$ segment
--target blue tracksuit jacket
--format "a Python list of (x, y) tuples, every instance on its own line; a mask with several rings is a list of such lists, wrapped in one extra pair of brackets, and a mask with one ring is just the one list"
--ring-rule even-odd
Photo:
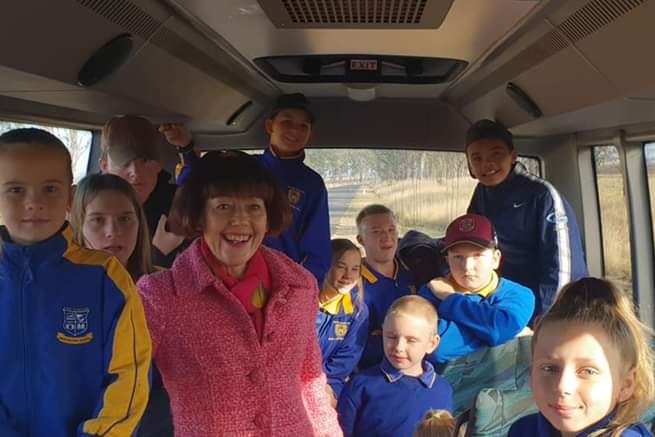
[(441, 364), (475, 351), (484, 347), (493, 347), (504, 343), (513, 338), (526, 327), (534, 310), (535, 300), (533, 294), (528, 288), (504, 278), (500, 278), (497, 288), (490, 294), (486, 298), (476, 294), (455, 293), (448, 296), (445, 300), (441, 301), (434, 296), (426, 285), (418, 293), (434, 304), (439, 314), (438, 330), (441, 340), (437, 349), (427, 359), (436, 364)]
[(132, 436), (148, 400), (151, 345), (141, 300), (128, 273), (115, 258), (103, 252), (84, 249), (72, 243), (72, 230), (66, 226), (62, 231), (49, 239), (31, 246), (21, 246), (11, 242), (4, 228), (0, 230), (3, 234), (2, 253), (0, 257), (0, 369), (0, 433), (2, 437), (46, 436), (50, 437), (95, 436)]
[(325, 305), (320, 307), (316, 318), (317, 333), (323, 359), (323, 367), (327, 380), (338, 399), (346, 379), (356, 366), (363, 352), (368, 336), (368, 309), (365, 303), (358, 304), (357, 292), (353, 290), (350, 294), (344, 295), (338, 305)]
[[(551, 437), (561, 435), (559, 433), (541, 413), (535, 413), (521, 418), (512, 425), (508, 433), (508, 437), (521, 437), (525, 436), (544, 437)], [(643, 424), (639, 423), (631, 426), (620, 434), (623, 437), (651, 437), (653, 436)], [(606, 427), (612, 419), (613, 415), (612, 413), (600, 421), (577, 434), (576, 437), (587, 437), (593, 432)]]
[(336, 407), (345, 437), (412, 437), (426, 412), (431, 409), (444, 409), (452, 412), (452, 387), (444, 378), (436, 374), (432, 365), (428, 362), (423, 362), (424, 373), (418, 377), (406, 376), (390, 364), (385, 358), (382, 363), (354, 375), (346, 385)]
[(501, 270), (501, 276), (526, 286), (532, 290), (536, 297), (535, 317), (542, 314), (551, 306), (558, 290), (569, 282), (588, 275), (583, 247), (574, 212), (564, 197), (548, 182), (529, 174), (520, 165), (516, 165), (507, 179), (495, 187), (488, 187), (477, 184), (467, 212), (486, 216), (492, 223), (498, 236), (500, 249), (503, 255)]
[[(320, 175), (304, 164), (304, 153), (296, 158), (283, 159), (278, 157), (268, 148), (263, 154), (258, 156), (259, 160), (271, 173), (286, 193), (293, 213), (292, 223), (287, 230), (277, 237), (267, 238), (264, 242), (267, 246), (280, 250), (292, 259), (302, 265), (316, 277), (319, 285), (323, 283), (324, 276), (330, 267), (331, 259), (330, 230), (327, 189)], [(180, 162), (176, 170), (178, 184), (182, 183), (194, 163), (199, 158), (195, 151), (191, 151), (180, 155)]]
[(396, 259), (395, 264), (396, 268), (393, 277), (389, 278), (376, 271), (364, 260), (362, 266), (362, 278), (365, 292), (364, 299), (369, 311), (369, 335), (366, 347), (359, 364), (360, 370), (376, 365), (383, 359), (382, 332), (382, 326), (387, 310), (396, 299), (406, 295), (415, 293), (416, 289), (413, 284), (413, 278), (409, 270), (400, 260)]

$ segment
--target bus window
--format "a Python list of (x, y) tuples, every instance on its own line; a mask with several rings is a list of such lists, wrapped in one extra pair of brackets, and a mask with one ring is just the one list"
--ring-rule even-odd
[(12, 122), (8, 121), (0, 121), (0, 134), (13, 129), (34, 127), (42, 129), (47, 131), (58, 137), (68, 148), (71, 154), (73, 170), (74, 182), (77, 183), (80, 179), (86, 175), (88, 166), (91, 147), (92, 135), (90, 131), (42, 125)]
[[(477, 182), (469, 174), (465, 153), (460, 152), (355, 149), (307, 149), (305, 163), (323, 176), (328, 190), (332, 236), (355, 239), (356, 233), (355, 218), (360, 209), (371, 203), (380, 203), (392, 208), (399, 220), (399, 235), (403, 235), (407, 230), (414, 229), (435, 237), (442, 237), (448, 224), (456, 217), (465, 213)], [(527, 169), (540, 176), (540, 160), (521, 156), (520, 160)]]
[(624, 193), (624, 182), (620, 163), (619, 152), (615, 146), (599, 146), (594, 148), (593, 154), (602, 231), (603, 261), (604, 275), (625, 290), (632, 290), (631, 254), (629, 228), (626, 199)]
[(655, 239), (655, 171), (655, 143), (649, 143), (644, 146), (645, 159), (647, 167), (649, 192), (651, 213), (651, 220), (653, 224), (653, 234)]

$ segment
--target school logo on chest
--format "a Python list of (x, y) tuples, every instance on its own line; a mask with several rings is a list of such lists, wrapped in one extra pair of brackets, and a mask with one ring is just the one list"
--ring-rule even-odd
[(343, 340), (346, 335), (348, 331), (349, 326), (350, 322), (335, 322), (337, 321), (333, 322), (334, 330), (334, 336), (333, 340)]
[(288, 190), (288, 200), (292, 207), (298, 207), (298, 206), (301, 202), (304, 192), (301, 190), (294, 187), (289, 187)]
[(57, 339), (62, 343), (75, 345), (89, 343), (93, 338), (93, 332), (88, 332), (89, 328), (89, 318), (90, 308), (77, 308), (65, 307), (62, 309), (63, 313), (63, 322), (62, 324), (63, 332), (57, 332)]

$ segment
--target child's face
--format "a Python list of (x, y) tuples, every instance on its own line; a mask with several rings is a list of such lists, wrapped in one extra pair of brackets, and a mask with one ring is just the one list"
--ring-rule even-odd
[(634, 386), (634, 372), (627, 372), (622, 364), (621, 353), (599, 325), (562, 321), (549, 323), (541, 329), (534, 347), (531, 381), (534, 398), (539, 409), (552, 425), (562, 432), (563, 436), (574, 435), (597, 422), (611, 412), (618, 403), (631, 398)]
[(59, 151), (25, 145), (19, 146), (13, 150), (0, 152), (0, 214), (12, 240), (18, 244), (29, 245), (45, 240), (57, 233), (64, 223), (71, 203), (71, 171), (65, 155)]
[(486, 186), (496, 186), (505, 180), (511, 171), (513, 165), (517, 158), (517, 154), (516, 150), (510, 150), (508, 146), (502, 141), (494, 139), (481, 139), (472, 143), (467, 146), (467, 157), (470, 169), (474, 177), (482, 184)]
[(360, 232), (357, 237), (358, 241), (365, 248), (367, 259), (380, 263), (390, 262), (394, 259), (398, 243), (398, 230), (394, 218), (390, 213), (369, 215), (362, 220), (360, 226)]
[(328, 283), (340, 293), (345, 294), (349, 293), (361, 277), (361, 257), (357, 250), (346, 250), (331, 268), (328, 274)]
[(285, 109), (276, 114), (275, 117), (266, 121), (266, 129), (270, 137), (270, 143), (277, 154), (282, 157), (286, 157), (295, 156), (303, 150), (309, 141), (311, 134), (311, 122), (307, 113), (300, 109)]
[(485, 287), (491, 279), (493, 271), (499, 267), (501, 255), (499, 250), (495, 249), (485, 249), (469, 243), (462, 243), (449, 248), (447, 254), (447, 259), (452, 276), (458, 284), (470, 290), (475, 291)]
[(424, 317), (402, 313), (398, 313), (386, 317), (383, 326), (383, 343), (385, 356), (392, 365), (406, 375), (413, 376), (418, 376), (423, 373), (422, 362), (425, 356), (435, 350), (439, 342), (439, 336), (435, 334), (436, 326), (430, 326), (428, 322)]
[(103, 173), (113, 174), (122, 178), (131, 184), (137, 194), (137, 199), (142, 206), (154, 190), (156, 186), (159, 174), (162, 169), (160, 162), (154, 160), (138, 159), (133, 160), (121, 167), (114, 164), (110, 157), (100, 160), (100, 166)]
[(126, 267), (130, 257), (134, 251), (137, 243), (139, 224), (137, 212), (129, 198), (121, 193), (113, 191), (103, 191), (98, 194), (86, 206), (82, 232), (84, 237), (85, 245), (90, 248), (107, 251), (117, 257), (122, 264)]

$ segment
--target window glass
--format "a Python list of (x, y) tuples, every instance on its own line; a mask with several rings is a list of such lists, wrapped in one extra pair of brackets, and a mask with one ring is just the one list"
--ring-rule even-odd
[(71, 154), (74, 179), (77, 183), (87, 172), (91, 146), (92, 135), (90, 131), (51, 126), (4, 121), (0, 121), (0, 134), (13, 129), (22, 128), (34, 127), (46, 130), (59, 138), (68, 148)]
[[(411, 229), (422, 231), (434, 237), (443, 237), (447, 224), (458, 216), (465, 213), (477, 181), (470, 176), (464, 152), (419, 151), (405, 150), (340, 149), (307, 149), (306, 154), (306, 164), (322, 175), (328, 189), (332, 231), (332, 236), (355, 239), (356, 233), (355, 218), (360, 209), (371, 203), (381, 203), (391, 208), (398, 215), (401, 235)], [(539, 175), (540, 163), (536, 158), (521, 158), (527, 169)]]
[(600, 146), (594, 148), (594, 160), (602, 233), (604, 271), (607, 278), (614, 281), (625, 290), (631, 290), (632, 281), (630, 240), (626, 198), (624, 191), (624, 184), (618, 151), (615, 146)]
[(651, 219), (653, 227), (653, 234), (655, 238), (655, 143), (649, 143), (644, 146), (645, 159), (647, 167), (648, 179), (649, 192), (651, 213)]

